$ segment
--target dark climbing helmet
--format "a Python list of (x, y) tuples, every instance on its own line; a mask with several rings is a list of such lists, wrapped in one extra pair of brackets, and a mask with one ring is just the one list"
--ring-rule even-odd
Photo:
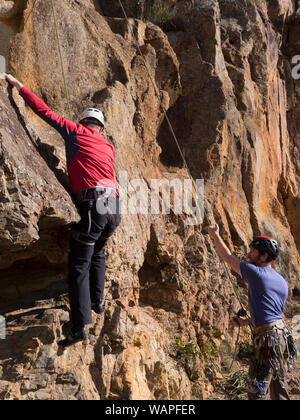
[(257, 237), (251, 242), (250, 247), (256, 249), (261, 252), (265, 252), (269, 254), (270, 257), (274, 260), (277, 258), (279, 253), (279, 249), (278, 242), (274, 239), (270, 237), (266, 236), (260, 236), (258, 237)]

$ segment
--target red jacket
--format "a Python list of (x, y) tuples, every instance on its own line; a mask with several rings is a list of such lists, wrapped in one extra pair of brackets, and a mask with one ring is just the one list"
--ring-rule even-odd
[(40, 99), (28, 89), (26, 87), (22, 87), (19, 92), (31, 109), (46, 122), (60, 133), (65, 142), (68, 172), (71, 191), (75, 194), (81, 190), (98, 185), (105, 187), (112, 187), (117, 189), (114, 173), (114, 166), (115, 148), (102, 135), (92, 128), (87, 128), (80, 124), (76, 124), (56, 114)]

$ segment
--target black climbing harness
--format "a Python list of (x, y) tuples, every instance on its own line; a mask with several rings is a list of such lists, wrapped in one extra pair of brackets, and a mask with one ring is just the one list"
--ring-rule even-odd
[(76, 196), (76, 201), (80, 203), (88, 202), (88, 225), (87, 234), (89, 234), (91, 230), (92, 218), (92, 209), (96, 201), (96, 209), (99, 214), (103, 214), (111, 213), (109, 208), (108, 201), (110, 197), (116, 197), (117, 193), (115, 189), (110, 187), (99, 187), (91, 187), (84, 190), (79, 191)]

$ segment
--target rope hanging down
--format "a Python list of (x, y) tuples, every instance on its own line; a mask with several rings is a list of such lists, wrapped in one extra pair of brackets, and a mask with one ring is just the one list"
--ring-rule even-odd
[[(193, 178), (181, 148), (178, 140), (171, 123), (168, 117), (166, 110), (163, 105), (159, 91), (149, 69), (148, 65), (139, 45), (135, 35), (130, 24), (128, 16), (122, 3), (122, 0), (118, 0), (129, 29), (132, 37), (135, 43), (139, 53), (142, 59), (155, 92), (160, 102), (161, 109), (163, 110), (164, 115), (169, 127), (174, 140), (177, 146), (179, 152), (181, 156), (186, 170), (193, 184), (195, 190), (197, 193), (197, 187), (194, 178)], [(224, 265), (229, 279), (234, 293), (242, 309), (244, 310), (244, 306), (237, 290), (231, 278), (231, 273), (230, 273), (226, 263), (224, 261)], [(198, 203), (196, 197), (196, 205), (199, 211)]]

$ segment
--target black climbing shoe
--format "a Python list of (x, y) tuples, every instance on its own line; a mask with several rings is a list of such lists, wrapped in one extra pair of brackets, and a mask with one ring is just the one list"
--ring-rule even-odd
[(92, 309), (95, 313), (99, 314), (103, 313), (104, 309), (104, 307), (103, 302), (99, 302), (101, 303), (93, 303), (92, 305)]
[(78, 342), (83, 341), (87, 341), (89, 337), (88, 334), (88, 333), (85, 328), (81, 328), (80, 330), (76, 331), (71, 331), (64, 340), (60, 340), (58, 343), (59, 346), (63, 347), (67, 347), (72, 345)]

